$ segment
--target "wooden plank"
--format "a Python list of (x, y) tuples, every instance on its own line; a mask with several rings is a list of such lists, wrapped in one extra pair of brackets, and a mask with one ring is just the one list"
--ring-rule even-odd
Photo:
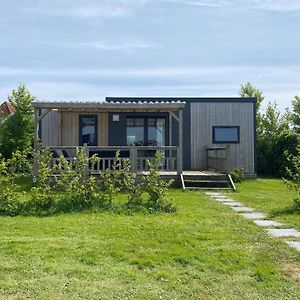
[(186, 189), (184, 180), (182, 172), (180, 174), (180, 178), (183, 190), (185, 190)]

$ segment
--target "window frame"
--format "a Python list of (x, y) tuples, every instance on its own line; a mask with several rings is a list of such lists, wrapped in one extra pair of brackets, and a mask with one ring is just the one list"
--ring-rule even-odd
[[(213, 144), (239, 144), (240, 142), (240, 126), (234, 125), (236, 126), (212, 126), (212, 138)], [(237, 140), (230, 140), (218, 141), (216, 140), (215, 131), (217, 129), (226, 129), (224, 128), (233, 129), (231, 128), (237, 129)]]
[(167, 120), (166, 116), (150, 115), (145, 116), (133, 115), (127, 115), (126, 118), (126, 145), (127, 143), (127, 119), (144, 119), (144, 145), (142, 146), (148, 146), (148, 119), (164, 119), (165, 121), (165, 132), (164, 137), (165, 145), (167, 145), (167, 138), (168, 138), (167, 134), (168, 130), (167, 125)]
[(95, 145), (87, 145), (90, 146), (98, 146), (98, 115), (96, 114), (80, 114), (79, 117), (79, 146), (83, 146), (82, 131), (83, 124), (82, 119), (84, 118), (91, 117), (95, 118)]

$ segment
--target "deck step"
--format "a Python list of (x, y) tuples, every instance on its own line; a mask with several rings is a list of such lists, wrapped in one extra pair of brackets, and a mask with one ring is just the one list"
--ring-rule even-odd
[(182, 179), (182, 185), (184, 189), (196, 190), (199, 189), (225, 189), (227, 190), (232, 188), (231, 182), (229, 176), (225, 174), (183, 174)]
[(229, 187), (221, 187), (223, 188), (219, 187), (185, 187), (185, 189), (194, 190), (231, 190), (231, 188)]

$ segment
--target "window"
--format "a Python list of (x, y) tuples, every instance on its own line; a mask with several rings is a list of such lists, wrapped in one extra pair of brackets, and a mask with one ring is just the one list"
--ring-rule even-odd
[(239, 126), (213, 126), (213, 143), (239, 143), (240, 139), (240, 130)]
[(150, 118), (148, 119), (148, 123), (147, 134), (148, 132), (147, 138), (147, 142), (148, 146), (164, 146), (165, 144), (165, 119), (163, 118)]
[(95, 115), (80, 115), (79, 118), (79, 145), (83, 145), (86, 144), (89, 146), (97, 146), (97, 116)]
[(127, 145), (146, 146), (164, 146), (165, 144), (166, 126), (166, 122), (165, 118), (151, 117), (139, 117), (135, 118), (127, 118)]
[(144, 119), (142, 118), (127, 118), (127, 145), (131, 145), (142, 146), (144, 145)]

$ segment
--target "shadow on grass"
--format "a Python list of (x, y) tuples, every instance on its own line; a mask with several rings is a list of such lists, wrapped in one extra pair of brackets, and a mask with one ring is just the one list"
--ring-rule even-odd
[(270, 216), (273, 217), (285, 215), (296, 215), (300, 214), (300, 211), (299, 207), (295, 204), (292, 205), (281, 209), (275, 210), (273, 211)]

